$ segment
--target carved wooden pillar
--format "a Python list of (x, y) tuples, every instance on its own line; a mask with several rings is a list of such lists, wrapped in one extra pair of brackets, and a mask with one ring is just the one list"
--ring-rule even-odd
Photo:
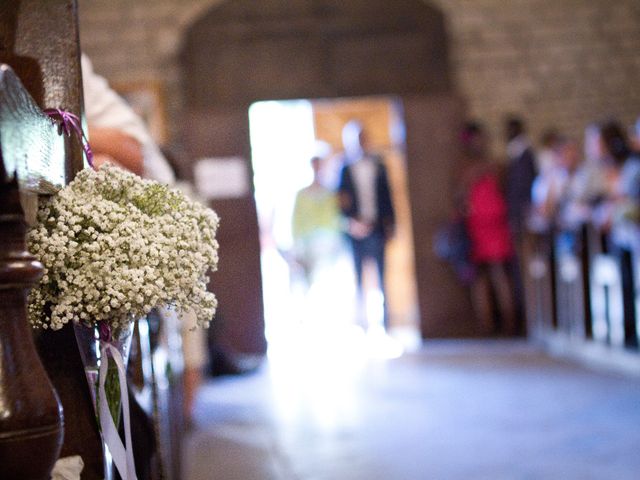
[[(59, 137), (49, 118), (42, 116), (41, 109), (62, 108), (83, 118), (82, 86), (76, 0), (0, 0), (0, 60), (13, 68), (29, 95), (19, 91), (19, 101), (6, 101), (0, 97), (0, 121), (5, 113), (10, 130), (16, 133), (3, 146), (7, 165), (17, 165), (24, 157), (26, 165), (23, 177), (19, 177), (22, 186), (39, 195), (51, 194), (73, 179), (75, 173), (83, 168), (82, 147), (74, 137)], [(36, 333), (36, 343), (41, 359), (58, 394), (66, 415), (62, 456), (80, 455), (84, 461), (83, 480), (99, 480), (104, 478), (101, 441), (90, 392), (71, 324), (59, 331), (41, 331)], [(6, 82), (7, 88), (17, 93), (16, 81)], [(64, 142), (63, 147), (50, 148), (55, 142)], [(4, 479), (2, 466), (0, 462), (0, 479)], [(29, 208), (34, 210), (35, 204), (33, 197)]]
[(19, 199), (18, 182), (6, 178), (4, 166), (0, 155), (0, 258), (0, 477), (6, 480), (49, 479), (51, 470), (59, 454), (63, 438), (63, 419), (61, 406), (36, 352), (31, 332), (26, 316), (26, 297), (28, 289), (42, 276), (42, 266), (25, 248), (25, 222)]

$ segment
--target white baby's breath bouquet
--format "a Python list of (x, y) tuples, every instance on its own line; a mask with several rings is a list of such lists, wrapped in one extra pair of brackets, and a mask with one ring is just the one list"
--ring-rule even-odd
[(217, 304), (215, 296), (207, 290), (208, 272), (215, 270), (218, 260), (216, 233), (219, 219), (214, 212), (177, 191), (153, 181), (146, 180), (107, 163), (97, 171), (86, 169), (80, 172), (70, 184), (39, 207), (37, 224), (28, 234), (29, 250), (44, 264), (44, 275), (38, 286), (31, 291), (29, 301), (29, 318), (33, 326), (58, 330), (71, 320), (91, 327), (106, 322), (113, 329), (125, 326), (133, 319), (143, 316), (156, 307), (173, 306), (179, 311), (194, 311), (199, 326), (207, 326), (214, 315)]

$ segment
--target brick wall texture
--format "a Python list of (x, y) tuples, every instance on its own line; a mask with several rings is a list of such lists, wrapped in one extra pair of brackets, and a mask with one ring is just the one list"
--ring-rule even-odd
[[(494, 151), (499, 152), (502, 145), (501, 124), (506, 113), (519, 113), (527, 120), (534, 140), (546, 127), (553, 126), (578, 138), (589, 121), (614, 117), (629, 126), (640, 113), (640, 2), (636, 0), (456, 0), (432, 0), (445, 14), (450, 40), (450, 55), (457, 91), (467, 102), (470, 115), (486, 122), (494, 138)], [(160, 81), (163, 86), (170, 127), (179, 123), (182, 105), (181, 78), (178, 55), (183, 34), (191, 23), (221, 0), (79, 0), (81, 41), (84, 51), (90, 55), (97, 71), (113, 82)]]

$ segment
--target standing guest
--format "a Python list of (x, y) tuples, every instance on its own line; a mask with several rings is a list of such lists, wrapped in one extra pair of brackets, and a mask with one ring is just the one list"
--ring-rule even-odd
[(591, 209), (605, 198), (607, 191), (607, 181), (608, 173), (612, 166), (606, 160), (604, 156), (601, 131), (602, 127), (599, 123), (591, 123), (585, 128), (584, 137), (584, 160), (576, 172), (572, 183), (573, 187), (572, 196), (572, 200), (577, 208), (582, 211), (582, 215), (586, 221)]
[(613, 215), (612, 222), (623, 223), (630, 221), (636, 223), (640, 222), (640, 216), (638, 212), (638, 206), (640, 202), (640, 156), (633, 152), (620, 125), (613, 121), (603, 126), (602, 133), (602, 138), (605, 154), (617, 168), (617, 175), (611, 186), (610, 196), (613, 206), (612, 211)]
[(384, 280), (385, 244), (392, 237), (395, 227), (395, 217), (386, 168), (381, 157), (368, 149), (368, 138), (365, 130), (360, 122), (352, 120), (343, 127), (343, 137), (344, 155), (338, 190), (339, 205), (346, 222), (347, 235), (351, 243), (354, 262), (359, 300), (362, 306), (363, 295), (363, 263), (365, 259), (372, 259), (377, 266), (379, 287), (383, 297), (383, 319), (385, 328), (388, 328), (388, 311), (385, 298)]
[(549, 168), (553, 168), (556, 162), (556, 147), (560, 136), (558, 132), (555, 128), (548, 128), (542, 135), (540, 139), (540, 147), (537, 151), (535, 156), (536, 158), (536, 169), (539, 173), (543, 173)]
[(584, 162), (582, 158), (578, 142), (570, 138), (561, 138), (558, 142), (557, 150), (558, 154), (557, 179), (556, 188), (551, 199), (550, 209), (557, 223), (564, 229), (574, 230), (588, 220), (589, 210), (582, 207), (583, 183)]
[(128, 170), (141, 176), (167, 184), (173, 183), (175, 178), (170, 166), (157, 145), (151, 137), (143, 121), (132, 109), (109, 85), (106, 79), (95, 73), (90, 59), (83, 53), (81, 60), (85, 108), (90, 143), (94, 154), (94, 164), (97, 168), (106, 161), (117, 164)]
[(310, 161), (313, 172), (313, 179), (311, 183), (296, 194), (292, 218), (293, 254), (295, 260), (302, 268), (307, 288), (311, 285), (324, 266), (329, 265), (339, 253), (341, 240), (339, 230), (340, 223), (338, 201), (335, 192), (327, 188), (321, 181), (321, 173), (322, 161), (320, 157), (314, 156)]
[(563, 224), (565, 227), (576, 226), (582, 222), (570, 217), (574, 216), (569, 211), (569, 206), (574, 203), (582, 188), (580, 184), (582, 179), (578, 177), (582, 160), (579, 146), (577, 142), (570, 138), (558, 136), (554, 150), (555, 156), (553, 165), (548, 166), (537, 176), (532, 189), (532, 207), (533, 213), (542, 218), (549, 225)]
[(635, 123), (632, 130), (632, 148), (636, 153), (640, 153), (640, 118), (639, 116)]
[(537, 152), (536, 158), (538, 162), (537, 169), (538, 173), (534, 179), (531, 188), (531, 198), (530, 221), (533, 222), (537, 231), (547, 230), (552, 222), (554, 214), (554, 209), (561, 185), (566, 179), (563, 171), (559, 167), (558, 148), (558, 144), (560, 140), (558, 133), (554, 130), (549, 130), (541, 137), (541, 147)]
[(637, 347), (638, 341), (636, 315), (636, 293), (638, 277), (635, 273), (632, 259), (640, 254), (640, 157), (632, 152), (623, 129), (617, 122), (609, 122), (602, 127), (602, 141), (605, 156), (616, 166), (617, 176), (611, 184), (608, 213), (609, 217), (604, 223), (605, 228), (609, 228), (611, 232), (611, 244), (612, 250), (619, 260), (622, 284), (625, 333), (625, 343), (629, 346)]
[(527, 136), (524, 123), (520, 118), (513, 116), (506, 119), (505, 130), (507, 145), (507, 155), (508, 159), (506, 185), (506, 196), (510, 226), (517, 240), (520, 240), (524, 232), (525, 224), (531, 201), (531, 188), (537, 173), (535, 154)]
[(640, 195), (640, 159), (632, 150), (622, 127), (616, 121), (611, 121), (602, 125), (600, 138), (601, 162), (604, 174), (604, 199), (598, 206), (594, 215), (594, 221), (604, 230), (610, 230), (616, 218), (621, 219), (628, 216), (632, 212), (624, 206), (632, 206)]
[(512, 266), (512, 275), (516, 307), (518, 314), (518, 333), (522, 333), (523, 327), (521, 320), (524, 302), (524, 292), (522, 276), (522, 256), (519, 252), (522, 246), (531, 202), (531, 190), (533, 182), (537, 174), (535, 157), (533, 149), (527, 137), (524, 123), (519, 117), (511, 116), (506, 119), (505, 126), (505, 132), (507, 143), (507, 155), (508, 159), (505, 189), (509, 222), (516, 253)]
[[(507, 206), (500, 184), (495, 165), (490, 162), (487, 153), (487, 136), (479, 123), (470, 122), (465, 125), (462, 135), (462, 144), (464, 156), (460, 202), (464, 207), (465, 217), (471, 250), (471, 259), (475, 267), (476, 274), (472, 284), (472, 299), (475, 312), (484, 333), (496, 333), (500, 330), (494, 316), (494, 310), (498, 313), (503, 334), (512, 335), (516, 333), (516, 324), (512, 286), (509, 271), (509, 265), (514, 253), (507, 217)], [(495, 298), (495, 309), (492, 303), (492, 298)]]

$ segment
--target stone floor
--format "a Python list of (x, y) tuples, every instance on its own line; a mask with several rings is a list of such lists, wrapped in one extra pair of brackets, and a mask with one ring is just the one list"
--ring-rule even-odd
[(523, 480), (527, 479), (640, 480), (640, 378), (599, 371), (549, 357), (525, 343), (501, 341), (445, 341), (428, 343), (417, 352), (388, 360), (356, 354), (324, 342), (312, 356), (307, 348), (274, 357), (257, 373), (248, 376), (211, 380), (203, 389), (196, 405), (196, 426), (186, 441), (185, 480), (470, 480)]

